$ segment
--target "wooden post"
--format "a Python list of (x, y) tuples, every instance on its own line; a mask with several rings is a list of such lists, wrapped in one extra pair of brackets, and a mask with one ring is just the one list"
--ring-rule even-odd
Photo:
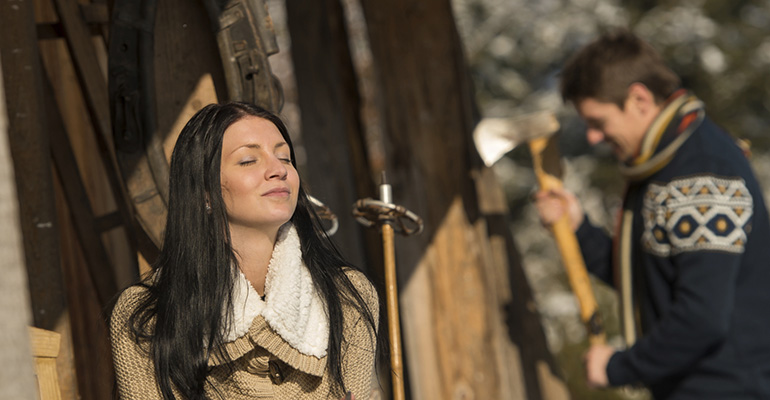
[(56, 217), (51, 169), (47, 121), (43, 98), (42, 71), (37, 44), (32, 0), (23, 0), (15, 2), (4, 2), (0, 11), (0, 55), (3, 61), (3, 78), (5, 83), (6, 101), (9, 118), (8, 136), (15, 169), (21, 223), (33, 313), (34, 325), (44, 329), (54, 330), (66, 308), (66, 302), (59, 259), (59, 247), (58, 234), (55, 228)]
[[(118, 286), (134, 280), (136, 276), (136, 254), (133, 247), (130, 215), (112, 157), (110, 124), (106, 98), (104, 72), (99, 66), (104, 60), (103, 42), (93, 38), (77, 2), (52, 2), (37, 0), (35, 9), (37, 21), (57, 20), (60, 24), (59, 36), (38, 41), (36, 45), (42, 56), (45, 72), (39, 78), (44, 87), (47, 122), (52, 148), (47, 152), (55, 159), (59, 180), (54, 180), (61, 265), (67, 293), (67, 324), (57, 331), (61, 334), (61, 351), (57, 359), (59, 378), (63, 399), (109, 399), (112, 388), (112, 366), (103, 306), (117, 293)], [(113, 229), (122, 223), (124, 229)]]
[[(123, 227), (126, 233), (125, 239), (131, 252), (135, 253), (134, 223), (132, 210), (130, 208), (124, 182), (118, 171), (117, 162), (112, 137), (107, 83), (104, 77), (106, 71), (102, 71), (99, 64), (99, 53), (95, 47), (88, 26), (77, 1), (65, 0), (54, 0), (53, 4), (61, 24), (69, 52), (70, 60), (77, 76), (84, 105), (90, 117), (92, 135), (97, 145), (97, 158), (101, 159), (101, 170), (107, 178), (105, 182), (109, 187), (117, 210), (111, 218)], [(102, 301), (106, 295), (112, 296), (117, 292), (114, 273), (103, 271), (104, 276), (93, 276)], [(129, 257), (126, 261), (131, 269), (137, 269), (136, 257)]]
[[(19, 224), (18, 202), (14, 185), (14, 174), (7, 136), (8, 121), (2, 75), (0, 75), (0, 225), (4, 227), (0, 232), (0, 257), (3, 261), (0, 265), (0, 318), (3, 322), (3, 328), (0, 332), (0, 400), (36, 400), (32, 360), (29, 349), (29, 340), (26, 327), (31, 323), (31, 314), (27, 278), (24, 268), (24, 259), (22, 239)], [(1, 15), (11, 11), (3, 5), (0, 9)], [(4, 67), (0, 55), (0, 70)]]
[(350, 52), (343, 10), (339, 0), (288, 0), (286, 4), (288, 25), (291, 38), (291, 52), (296, 80), (302, 127), (302, 140), (307, 151), (307, 178), (312, 194), (325, 203), (339, 218), (340, 227), (333, 239), (343, 253), (352, 263), (378, 271), (382, 262), (379, 238), (356, 223), (350, 213), (350, 207), (357, 199), (371, 196), (374, 190), (366, 153), (360, 114), (360, 98)]
[(33, 326), (62, 334), (62, 355), (58, 359), (60, 371), (68, 372), (62, 375), (62, 389), (66, 399), (74, 399), (78, 393), (66, 293), (61, 265), (60, 246), (54, 190), (51, 169), (50, 148), (42, 82), (42, 71), (36, 34), (33, 2), (29, 0), (3, 2), (0, 11), (0, 57), (3, 61), (3, 75), (9, 121), (8, 137), (15, 169), (20, 221), (32, 312)]

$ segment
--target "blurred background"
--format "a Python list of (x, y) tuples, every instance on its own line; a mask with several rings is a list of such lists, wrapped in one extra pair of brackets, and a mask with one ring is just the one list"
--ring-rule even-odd
[[(560, 68), (572, 53), (604, 31), (617, 27), (629, 28), (660, 51), (667, 63), (683, 79), (683, 85), (705, 101), (709, 116), (735, 137), (751, 142), (752, 163), (768, 197), (770, 193), (770, 137), (767, 133), (770, 117), (770, 1), (693, 0), (689, 1), (539, 0), (451, 0), (452, 7), (475, 90), (475, 99), (482, 117), (508, 117), (546, 110), (556, 112), (561, 126), (559, 137), (560, 150), (564, 158), (564, 185), (576, 193), (592, 221), (611, 230), (621, 201), (623, 184), (610, 149), (600, 145), (593, 149), (584, 138), (584, 127), (572, 106), (563, 104), (558, 89)], [(528, 148), (520, 145), (494, 165), (493, 169), (504, 190), (510, 212), (508, 223), (522, 258), (522, 265), (533, 290), (550, 351), (556, 356), (573, 396), (578, 399), (621, 398), (648, 398), (646, 392), (621, 390), (597, 391), (587, 389), (583, 383), (582, 354), (588, 348), (586, 332), (552, 237), (540, 224), (530, 198), (537, 185)], [(372, 68), (367, 48), (362, 16), (355, 1), (345, 0), (355, 58), (364, 86)], [(621, 345), (617, 314), (617, 298), (613, 289), (598, 280), (592, 280), (607, 328), (610, 343)], [(283, 1), (271, 0), (270, 9), (281, 33)], [(294, 116), (294, 107), (288, 99), (283, 115)], [(377, 136), (377, 123), (372, 123), (369, 130)], [(291, 75), (286, 75), (281, 82), (292, 82)], [(276, 71), (291, 71), (282, 64)], [(291, 45), (287, 38), (282, 47)], [(272, 61), (282, 60), (279, 54)]]
[[(683, 79), (683, 85), (704, 100), (709, 115), (735, 137), (750, 140), (753, 154), (752, 162), (767, 197), (770, 192), (770, 158), (767, 153), (770, 140), (767, 131), (770, 124), (770, 68), (770, 3), (765, 1), (614, 1), (610, 0), (540, 1), (454, 0), (453, 5), (475, 85), (476, 98), (484, 116), (495, 117), (544, 109), (557, 111), (561, 125), (560, 149), (565, 158), (565, 186), (576, 193), (593, 222), (611, 229), (621, 200), (622, 184), (610, 152), (601, 146), (591, 149), (584, 139), (582, 125), (572, 107), (563, 105), (558, 93), (559, 71), (568, 56), (602, 32), (613, 27), (627, 27), (658, 49), (668, 64)], [(516, 149), (493, 167), (505, 190), (511, 212), (510, 227), (523, 258), (522, 263), (533, 288), (550, 348), (556, 354), (576, 398), (599, 398), (599, 394), (582, 389), (581, 357), (587, 346), (584, 328), (577, 317), (578, 308), (565, 277), (553, 242), (537, 220), (535, 211), (528, 199), (536, 184), (527, 149)], [(619, 344), (615, 293), (601, 282), (594, 281), (597, 297), (608, 326), (610, 341)], [(621, 398), (645, 397), (643, 393), (616, 392), (611, 395)]]

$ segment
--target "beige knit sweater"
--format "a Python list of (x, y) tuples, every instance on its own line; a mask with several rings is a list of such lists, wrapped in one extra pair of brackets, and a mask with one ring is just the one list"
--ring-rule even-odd
[[(284, 263), (279, 252), (274, 251), (266, 285), (266, 302), (260, 301), (258, 296), (235, 296), (236, 301), (246, 299), (248, 304), (237, 304), (235, 329), (226, 336), (233, 339), (224, 345), (225, 352), (230, 356), (232, 369), (214, 355), (209, 361), (211, 369), (206, 385), (206, 395), (212, 399), (340, 399), (344, 393), (330, 393), (331, 384), (326, 365), (326, 347), (317, 345), (328, 340), (328, 324), (323, 310), (318, 308), (317, 296), (312, 289), (314, 301), (294, 301), (298, 298), (310, 298), (302, 293), (304, 289), (312, 288), (312, 284), (307, 282), (309, 275), (305, 274), (298, 278), (289, 273), (277, 278), (274, 272), (287, 269), (276, 265)], [(111, 319), (111, 338), (119, 398), (130, 400), (161, 400), (147, 343), (135, 344), (126, 321), (136, 308), (146, 289), (134, 286), (128, 289), (120, 296)], [(352, 392), (357, 400), (364, 400), (370, 397), (374, 372), (375, 340), (363, 317), (349, 304), (343, 304), (345, 342), (342, 351), (342, 371), (346, 388)], [(372, 310), (376, 321), (379, 310), (376, 291), (360, 272), (348, 270), (347, 275)], [(297, 257), (294, 250), (286, 251), (285, 258)], [(246, 324), (237, 321), (246, 317)]]

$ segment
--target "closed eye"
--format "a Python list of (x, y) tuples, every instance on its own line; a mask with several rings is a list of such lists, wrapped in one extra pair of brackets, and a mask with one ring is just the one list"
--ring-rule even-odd
[(257, 161), (255, 160), (246, 160), (239, 162), (240, 167), (241, 166), (247, 166), (255, 163)]

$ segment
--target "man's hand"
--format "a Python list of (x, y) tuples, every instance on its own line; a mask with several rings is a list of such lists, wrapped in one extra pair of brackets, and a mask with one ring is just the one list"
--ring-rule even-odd
[(566, 213), (567, 213), (571, 228), (576, 231), (582, 223), (584, 218), (584, 213), (577, 198), (570, 192), (562, 188), (545, 191), (539, 191), (534, 195), (535, 205), (538, 211), (541, 223), (545, 226), (549, 226), (556, 222)]
[(589, 387), (596, 388), (600, 388), (607, 387), (609, 384), (607, 373), (607, 365), (612, 355), (616, 352), (616, 348), (606, 345), (592, 345), (584, 357), (584, 360), (586, 372), (587, 383)]

